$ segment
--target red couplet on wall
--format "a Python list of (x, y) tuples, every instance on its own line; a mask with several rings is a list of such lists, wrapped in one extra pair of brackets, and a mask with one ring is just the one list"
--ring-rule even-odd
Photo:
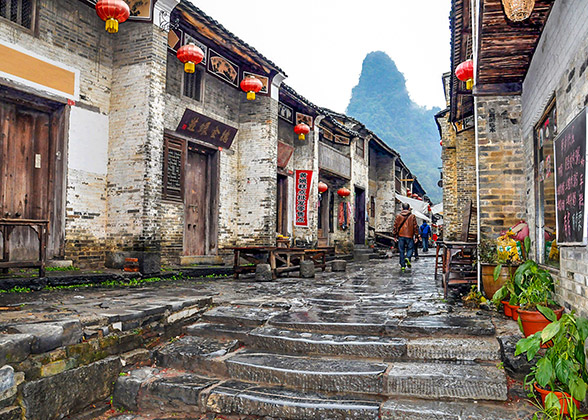
[(295, 226), (300, 227), (308, 227), (308, 201), (310, 194), (310, 188), (312, 181), (313, 170), (295, 170), (295, 177)]

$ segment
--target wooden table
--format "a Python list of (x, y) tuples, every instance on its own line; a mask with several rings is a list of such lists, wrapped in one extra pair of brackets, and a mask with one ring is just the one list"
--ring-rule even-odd
[[(245, 273), (255, 273), (257, 264), (271, 264), (270, 259), (270, 253), (277, 247), (230, 247), (234, 252), (234, 278), (238, 279), (240, 274)], [(241, 264), (241, 259), (242, 259), (248, 262), (244, 264)]]
[[(0, 268), (4, 273), (9, 268), (39, 268), (39, 277), (45, 277), (46, 257), (46, 251), (48, 239), (48, 230), (49, 220), (21, 219), (0, 219), (0, 233), (2, 234), (3, 252), (2, 259), (0, 259)], [(37, 235), (39, 242), (39, 257), (38, 261), (10, 261), (10, 257), (9, 240), (14, 228), (20, 226), (25, 226), (31, 228)]]

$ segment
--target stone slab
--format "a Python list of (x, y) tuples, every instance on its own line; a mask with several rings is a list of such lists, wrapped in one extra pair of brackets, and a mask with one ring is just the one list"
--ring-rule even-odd
[(479, 336), (489, 336), (495, 334), (495, 327), (489, 319), (481, 319), (477, 318), (453, 315), (432, 315), (434, 316), (408, 317), (397, 324), (393, 322), (386, 325), (386, 334), (396, 336), (404, 334), (427, 335), (440, 335), (445, 334)]
[(239, 325), (256, 327), (262, 325), (271, 317), (281, 312), (282, 311), (246, 306), (219, 306), (208, 311), (203, 315), (203, 319), (208, 321), (227, 324), (228, 325)]
[(284, 354), (349, 356), (379, 359), (397, 359), (406, 355), (406, 339), (374, 336), (366, 336), (344, 335), (312, 333), (278, 329), (274, 327), (261, 327), (252, 331), (249, 336), (250, 347), (254, 348)]
[(215, 323), (199, 322), (186, 327), (186, 334), (193, 336), (206, 337), (218, 339), (225, 339), (238, 340), (247, 343), (249, 334), (253, 329), (253, 327), (234, 325), (219, 324)]
[(80, 320), (64, 320), (62, 321), (33, 324), (21, 324), (10, 328), (10, 332), (32, 335), (33, 339), (31, 345), (31, 352), (37, 354), (47, 352), (63, 346), (80, 343), (83, 335)]
[(528, 420), (532, 417), (530, 408), (519, 405), (514, 406), (506, 403), (453, 402), (418, 400), (410, 400), (394, 399), (386, 402), (382, 405), (381, 412), (381, 420), (421, 420), (425, 419), (446, 420)]
[(155, 352), (155, 358), (157, 366), (184, 370), (192, 372), (198, 372), (222, 376), (226, 375), (224, 363), (219, 359), (238, 348), (239, 344), (238, 340), (223, 341), (202, 337), (186, 336), (178, 340), (161, 348)]
[(387, 374), (386, 387), (386, 394), (430, 399), (447, 398), (491, 400), (505, 401), (507, 397), (507, 384), (505, 372), (494, 366), (490, 366), (443, 363), (393, 363)]
[(493, 337), (470, 338), (462, 337), (441, 338), (429, 337), (422, 338), (417, 338), (409, 339), (407, 343), (407, 357), (412, 360), (449, 360), (472, 361), (476, 360), (489, 361), (500, 361), (500, 349), (497, 340)]
[(380, 394), (383, 390), (383, 375), (387, 368), (387, 364), (347, 359), (332, 359), (290, 356), (264, 353), (243, 353), (232, 356), (226, 360), (228, 372), (231, 378), (255, 383), (278, 384), (299, 389), (303, 391), (324, 391)]
[(33, 334), (0, 334), (0, 365), (3, 365), (7, 363), (17, 363), (23, 361), (30, 355), (34, 338)]
[(213, 388), (204, 400), (205, 408), (209, 411), (220, 414), (237, 414), (279, 419), (312, 420), (320, 419), (339, 420), (378, 420), (380, 406), (377, 402), (348, 397), (336, 397), (304, 393), (277, 387), (262, 387), (236, 381), (230, 381)]
[(61, 418), (66, 415), (77, 412), (92, 404), (105, 399), (111, 394), (114, 383), (117, 379), (122, 366), (119, 357), (110, 357), (100, 361), (50, 377), (25, 383), (22, 389), (23, 405), (25, 409), (25, 419), (30, 420)]
[(157, 373), (157, 370), (149, 367), (145, 367), (139, 369), (133, 370), (127, 375), (121, 376), (117, 379), (114, 387), (112, 403), (114, 407), (122, 409), (136, 411), (138, 408), (138, 397), (139, 391), (143, 383)]
[(308, 332), (354, 334), (367, 335), (377, 335), (383, 333), (387, 322), (387, 318), (385, 314), (354, 309), (354, 310), (327, 312), (318, 310), (290, 312), (275, 316), (269, 319), (268, 324), (280, 328)]

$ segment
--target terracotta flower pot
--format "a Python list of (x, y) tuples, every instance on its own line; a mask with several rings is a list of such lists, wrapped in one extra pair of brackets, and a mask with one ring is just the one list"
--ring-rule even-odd
[(514, 321), (518, 321), (519, 316), (519, 312), (518, 311), (520, 307), (521, 306), (515, 305), (511, 305), (509, 304), (512, 314), (512, 317)]
[(509, 301), (502, 301), (500, 302), (504, 305), (503, 306), (504, 315), (512, 318), (512, 310), (508, 302)]
[[(522, 324), (525, 337), (528, 337), (539, 331), (541, 331), (551, 322), (546, 318), (538, 311), (530, 311), (519, 309), (518, 313), (521, 319)], [(554, 311), (558, 320), (560, 319), (563, 313), (564, 307), (554, 310)]]
[(488, 299), (492, 299), (497, 290), (501, 288), (510, 278), (515, 272), (517, 267), (511, 266), (503, 266), (500, 272), (500, 274), (496, 281), (494, 281), (494, 271), (497, 264), (492, 264), (482, 263), (481, 266), (481, 276), (484, 294)]
[[(568, 409), (568, 400), (572, 397), (568, 393), (556, 391), (554, 391), (559, 400), (562, 409), (561, 413), (565, 415), (569, 414)], [(535, 382), (534, 387), (536, 391), (540, 394), (543, 405), (545, 405), (545, 400), (547, 396), (551, 391), (540, 388)], [(574, 397), (572, 399), (577, 408), (579, 409), (579, 402)], [(564, 396), (565, 393), (565, 398)]]

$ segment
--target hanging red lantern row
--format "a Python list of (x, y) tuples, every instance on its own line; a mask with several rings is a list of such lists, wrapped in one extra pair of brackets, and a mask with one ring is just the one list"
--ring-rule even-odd
[(119, 23), (123, 23), (129, 18), (130, 14), (129, 6), (122, 0), (99, 0), (95, 7), (97, 15), (105, 22), (105, 30), (109, 33), (117, 33)]
[(341, 187), (337, 192), (338, 195), (343, 198), (348, 197), (351, 193), (352, 192), (348, 189), (344, 187)]
[(318, 185), (318, 190), (320, 194), (321, 194), (327, 191), (328, 189), (328, 185), (323, 182), (319, 182)]
[(466, 89), (471, 90), (473, 87), (474, 67), (473, 60), (468, 60), (458, 65), (455, 71), (456, 77), (461, 81), (466, 82)]
[(253, 76), (247, 76), (241, 81), (240, 86), (243, 91), (247, 92), (247, 100), (255, 100), (256, 95), (263, 87), (263, 83), (258, 79)]
[(294, 127), (294, 132), (299, 135), (298, 136), (299, 140), (303, 141), (304, 139), (305, 141), (305, 135), (308, 135), (310, 131), (310, 127), (306, 124), (304, 123), (300, 123)]
[(177, 52), (177, 57), (184, 65), (184, 71), (187, 73), (195, 73), (195, 66), (201, 62), (204, 57), (204, 53), (201, 48), (192, 43), (189, 43), (179, 48)]

